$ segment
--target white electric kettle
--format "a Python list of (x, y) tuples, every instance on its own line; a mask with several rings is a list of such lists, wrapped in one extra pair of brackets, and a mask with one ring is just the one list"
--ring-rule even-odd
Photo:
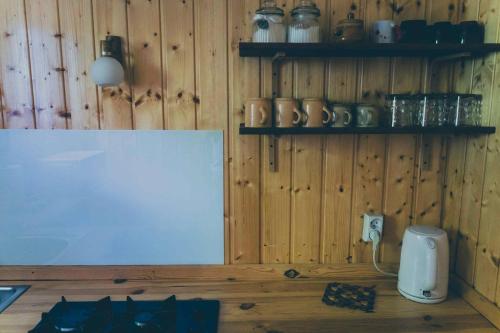
[(408, 227), (404, 233), (398, 279), (398, 290), (405, 297), (411, 300), (422, 303), (438, 303), (443, 301), (447, 298), (448, 282), (449, 260), (449, 246), (446, 232), (441, 229), (433, 227), (420, 225)]

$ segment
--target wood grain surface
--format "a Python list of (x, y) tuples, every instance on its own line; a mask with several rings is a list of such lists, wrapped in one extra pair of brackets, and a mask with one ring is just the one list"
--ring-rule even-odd
[(374, 313), (370, 313), (327, 306), (320, 301), (325, 287), (329, 280), (313, 279), (302, 279), (283, 281), (251, 281), (233, 280), (229, 281), (171, 280), (161, 280), (139, 281), (134, 280), (116, 281), (68, 281), (64, 282), (44, 281), (33, 282), (30, 289), (0, 316), (0, 332), (5, 333), (24, 333), (38, 322), (43, 311), (48, 311), (63, 295), (70, 301), (97, 300), (105, 296), (111, 296), (112, 300), (124, 300), (127, 295), (137, 300), (164, 299), (174, 293), (178, 299), (204, 298), (220, 300), (219, 333), (239, 333), (256, 332), (260, 333), (279, 332), (297, 333), (302, 332), (388, 332), (498, 332), (489, 322), (463, 300), (452, 294), (445, 303), (430, 306), (413, 302), (403, 298), (396, 292), (394, 279), (350, 279), (337, 280), (344, 282), (365, 286), (375, 286), (377, 293)]

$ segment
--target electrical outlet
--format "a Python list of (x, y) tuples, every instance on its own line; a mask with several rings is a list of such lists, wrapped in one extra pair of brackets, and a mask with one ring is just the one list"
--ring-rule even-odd
[(375, 230), (379, 232), (380, 236), (381, 239), (382, 237), (383, 225), (383, 215), (368, 213), (364, 215), (363, 224), (363, 230), (362, 237), (363, 241), (367, 242), (371, 242), (372, 241), (369, 236), (369, 232), (372, 230)]

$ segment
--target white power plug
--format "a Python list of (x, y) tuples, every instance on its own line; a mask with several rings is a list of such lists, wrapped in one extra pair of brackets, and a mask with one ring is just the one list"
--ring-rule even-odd
[(364, 214), (362, 239), (366, 242), (370, 242), (373, 240), (370, 236), (370, 232), (373, 231), (378, 231), (380, 239), (382, 237), (383, 227), (383, 215), (377, 214), (365, 213), (367, 214)]
[(373, 264), (376, 270), (385, 275), (390, 276), (397, 277), (397, 274), (383, 271), (377, 264), (377, 254), (380, 242), (382, 237), (383, 225), (383, 215), (371, 214), (365, 214), (364, 217), (363, 233), (362, 238), (365, 242), (372, 242), (373, 248), (372, 254)]

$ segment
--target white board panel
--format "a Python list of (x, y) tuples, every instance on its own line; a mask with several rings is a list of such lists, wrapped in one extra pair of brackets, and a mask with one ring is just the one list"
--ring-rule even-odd
[(220, 131), (121, 131), (1, 130), (0, 135), (0, 265), (132, 265), (155, 264), (220, 264), (224, 263), (223, 182), (223, 137)]

